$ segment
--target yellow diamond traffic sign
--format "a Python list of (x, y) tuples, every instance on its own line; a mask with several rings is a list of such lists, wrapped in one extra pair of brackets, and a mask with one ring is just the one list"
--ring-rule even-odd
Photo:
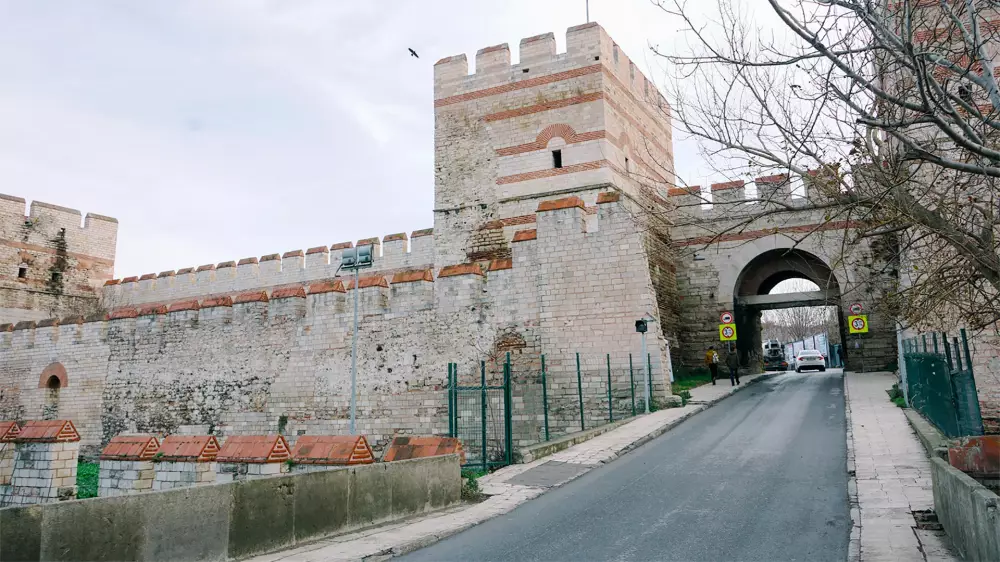
[(849, 329), (849, 333), (853, 334), (860, 333), (868, 333), (868, 324), (866, 315), (853, 315), (848, 317)]
[(734, 341), (737, 339), (736, 328), (735, 324), (730, 323), (728, 324), (719, 324), (719, 333), (720, 341)]

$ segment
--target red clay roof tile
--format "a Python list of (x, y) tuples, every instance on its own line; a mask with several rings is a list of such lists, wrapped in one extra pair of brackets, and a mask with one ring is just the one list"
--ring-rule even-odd
[(282, 435), (235, 435), (226, 438), (216, 459), (217, 462), (234, 463), (261, 463), (282, 462), (290, 459), (291, 455), (289, 446)]
[(100, 460), (148, 461), (153, 459), (160, 446), (158, 439), (152, 435), (120, 435), (112, 438), (110, 442), (105, 446), (100, 455)]
[(292, 459), (295, 463), (304, 464), (339, 465), (369, 464), (375, 461), (373, 452), (364, 436), (331, 435), (304, 435), (299, 437), (292, 451)]
[(220, 447), (216, 438), (212, 436), (170, 435), (161, 442), (159, 450), (153, 460), (183, 462), (214, 462), (219, 452)]
[(419, 436), (415, 437), (395, 437), (383, 456), (383, 462), (388, 462), (411, 459), (459, 453), (463, 464), (465, 461), (465, 455), (460, 440), (456, 438), (432, 436)]
[(27, 422), (14, 439), (14, 441), (19, 443), (34, 442), (73, 442), (80, 441), (80, 436), (71, 420), (33, 420)]

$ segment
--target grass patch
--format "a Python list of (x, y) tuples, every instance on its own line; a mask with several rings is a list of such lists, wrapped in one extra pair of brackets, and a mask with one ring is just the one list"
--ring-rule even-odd
[(711, 382), (711, 373), (707, 367), (698, 367), (696, 368), (681, 368), (674, 371), (675, 381), (671, 384), (672, 394), (681, 395), (681, 393)]
[(467, 501), (478, 502), (485, 499), (478, 484), (478, 479), (488, 473), (480, 470), (466, 469), (461, 472), (463, 483), (461, 490), (461, 498)]
[(78, 463), (77, 474), (77, 498), (81, 499), (97, 497), (98, 493), (99, 471), (99, 462), (82, 462)]
[(905, 398), (901, 389), (899, 388), (898, 383), (894, 383), (891, 389), (887, 389), (887, 392), (891, 401), (896, 405), (901, 408), (906, 408)]

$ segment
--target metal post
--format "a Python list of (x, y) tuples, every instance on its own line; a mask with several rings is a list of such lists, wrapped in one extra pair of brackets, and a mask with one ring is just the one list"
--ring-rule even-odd
[(356, 394), (357, 352), (358, 330), (358, 303), (360, 291), (359, 284), (359, 267), (354, 267), (355, 278), (354, 281), (354, 311), (353, 326), (352, 349), (351, 388), (350, 415), (350, 435), (356, 435)]
[(586, 10), (586, 23), (589, 23), (589, 0), (585, 0)]
[(487, 448), (487, 385), (485, 367), (485, 361), (481, 361), (481, 440), (481, 451), (482, 469), (485, 473), (488, 469)]
[(629, 366), (630, 382), (631, 404), (632, 416), (636, 416), (635, 400), (634, 383), (634, 379), (633, 362), (632, 355), (630, 352), (629, 357)]
[(613, 422), (612, 393), (611, 385), (612, 383), (611, 378), (610, 355), (611, 354), (607, 354), (607, 391), (609, 403), (608, 407), (609, 409), (609, 422)]
[(937, 354), (939, 353), (938, 346), (938, 341), (936, 332), (932, 333), (933, 352)]
[(898, 362), (901, 378), (904, 402), (910, 408), (907, 368), (905, 358), (904, 342), (902, 336), (902, 325), (897, 325), (897, 346)]
[(543, 403), (544, 426), (545, 436), (545, 440), (549, 441), (550, 437), (549, 428), (548, 410), (547, 397), (547, 383), (546, 378), (545, 357), (543, 353), (541, 356), (541, 371), (542, 381)]
[(576, 364), (578, 384), (578, 390), (579, 408), (581, 420), (581, 431), (585, 430), (584, 412), (582, 392), (582, 384), (579, 353), (576, 353)]
[[(649, 383), (650, 375), (648, 367), (648, 362), (644, 367), (644, 376), (645, 398), (645, 413), (650, 414), (650, 400)], [(644, 331), (642, 334), (642, 357), (648, 357), (647, 350), (646, 335)]]
[(927, 351), (927, 343), (926, 334), (923, 334), (922, 336), (923, 352), (926, 353)]
[(651, 402), (652, 389), (651, 386), (651, 354), (647, 354), (646, 358), (647, 374), (647, 378), (646, 382), (647, 386), (647, 396)]
[(454, 416), (454, 389), (453, 370), (452, 372), (453, 363), (448, 363), (448, 395), (449, 429), (449, 437), (455, 437)]
[(505, 433), (505, 458), (507, 465), (512, 464), (513, 460), (512, 409), (511, 374), (510, 353), (507, 351), (504, 367), (504, 413), (505, 421), (504, 425)]
[(966, 389), (967, 391), (963, 396), (965, 404), (968, 406), (968, 415), (969, 427), (966, 428), (969, 434), (974, 435), (984, 435), (984, 430), (978, 396), (978, 390), (976, 386), (971, 357), (968, 345), (966, 329), (962, 328), (960, 331), (963, 349), (966, 357), (968, 385)]

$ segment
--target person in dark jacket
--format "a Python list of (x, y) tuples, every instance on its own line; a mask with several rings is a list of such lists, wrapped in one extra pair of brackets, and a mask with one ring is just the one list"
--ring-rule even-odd
[(727, 355), (726, 362), (728, 369), (729, 367), (731, 385), (735, 386), (740, 384), (738, 373), (739, 365), (738, 351), (733, 350)]

